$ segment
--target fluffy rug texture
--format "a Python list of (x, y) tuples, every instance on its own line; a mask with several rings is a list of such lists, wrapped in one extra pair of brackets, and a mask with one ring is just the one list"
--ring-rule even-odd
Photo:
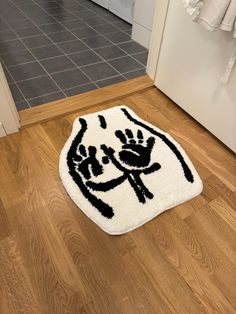
[(183, 149), (171, 136), (154, 126), (138, 117), (132, 110), (124, 106), (121, 106), (90, 114), (77, 118), (74, 122), (72, 132), (63, 149), (60, 156), (59, 168), (61, 179), (69, 195), (72, 199), (86, 215), (106, 232), (115, 235), (126, 233), (142, 225), (163, 212), (198, 195), (202, 190), (202, 182), (194, 167)]

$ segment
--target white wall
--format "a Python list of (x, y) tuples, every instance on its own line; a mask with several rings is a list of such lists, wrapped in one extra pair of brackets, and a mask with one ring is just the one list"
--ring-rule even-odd
[(132, 39), (133, 39), (148, 49), (149, 47), (152, 29), (153, 20), (156, 1), (154, 0), (135, 0), (134, 13), (133, 25), (132, 34)]

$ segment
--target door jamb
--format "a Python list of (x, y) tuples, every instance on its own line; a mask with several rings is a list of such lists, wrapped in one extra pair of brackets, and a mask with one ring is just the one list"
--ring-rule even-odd
[(170, 0), (157, 0), (155, 8), (153, 25), (150, 43), (148, 59), (147, 66), (147, 74), (152, 78), (150, 79), (155, 80), (160, 53), (165, 25), (166, 19), (167, 14)]
[[(9, 86), (4, 73), (1, 63), (0, 64), (0, 119), (1, 129), (5, 131), (5, 134), (9, 134), (14, 133), (19, 131), (20, 126), (19, 117), (13, 98), (9, 88)], [(0, 136), (4, 136), (4, 131), (0, 132)]]

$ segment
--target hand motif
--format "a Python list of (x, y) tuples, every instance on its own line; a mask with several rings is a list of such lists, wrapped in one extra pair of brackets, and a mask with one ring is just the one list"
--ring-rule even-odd
[(135, 139), (133, 133), (130, 129), (126, 129), (125, 134), (120, 130), (116, 131), (115, 133), (116, 137), (120, 140), (123, 145), (122, 144), (122, 149), (119, 153), (120, 160), (126, 164), (132, 167), (146, 167), (149, 165), (151, 157), (151, 152), (155, 143), (155, 138), (153, 137), (149, 137), (146, 141), (144, 140), (142, 131), (140, 130), (137, 131), (137, 136)]
[(97, 150), (95, 146), (89, 146), (87, 150), (84, 145), (80, 144), (78, 148), (76, 157), (74, 158), (74, 162), (78, 164), (78, 168), (81, 173), (83, 174), (84, 178), (88, 180), (93, 176), (97, 177), (103, 173), (103, 168), (102, 166), (96, 158)]

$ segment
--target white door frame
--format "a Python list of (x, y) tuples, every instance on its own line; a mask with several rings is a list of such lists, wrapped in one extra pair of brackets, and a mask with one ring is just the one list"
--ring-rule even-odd
[(153, 25), (150, 43), (148, 59), (147, 66), (147, 74), (152, 78), (150, 79), (155, 80), (157, 67), (158, 63), (159, 57), (162, 41), (163, 34), (165, 26), (165, 23), (169, 5), (169, 0), (156, 0), (156, 4), (155, 8)]
[(1, 64), (0, 62), (0, 137), (2, 137), (12, 133), (18, 132), (20, 127), (19, 118), (19, 116), (12, 96)]

